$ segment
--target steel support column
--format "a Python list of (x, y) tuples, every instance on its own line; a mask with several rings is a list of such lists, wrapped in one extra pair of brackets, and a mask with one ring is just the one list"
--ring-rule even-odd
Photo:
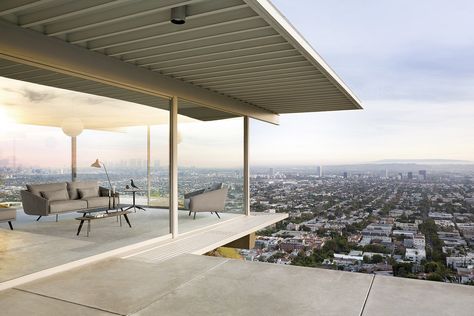
[(150, 143), (151, 139), (150, 134), (150, 126), (147, 126), (147, 205), (150, 206), (151, 188), (151, 147)]
[(72, 181), (76, 181), (77, 177), (77, 137), (75, 136), (73, 137), (71, 137), (71, 177)]
[(178, 98), (175, 96), (170, 99), (170, 109), (169, 132), (169, 199), (170, 221), (170, 232), (175, 239), (178, 234), (178, 170), (177, 149), (178, 127), (177, 129), (178, 111)]
[(243, 181), (243, 185), (244, 211), (245, 215), (250, 215), (250, 181), (249, 158), (249, 117), (244, 116), (243, 120), (244, 124), (244, 133), (243, 131), (244, 137), (243, 141), (244, 149), (244, 157), (243, 177), (244, 177)]

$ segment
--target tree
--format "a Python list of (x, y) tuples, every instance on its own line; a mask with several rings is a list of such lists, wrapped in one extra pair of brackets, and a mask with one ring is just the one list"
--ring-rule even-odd
[(380, 263), (384, 261), (384, 257), (383, 256), (378, 254), (374, 254), (371, 259), (371, 263), (375, 264)]
[(432, 261), (431, 262), (427, 262), (424, 266), (424, 272), (426, 273), (430, 273), (435, 272), (438, 268), (438, 264), (436, 262)]
[(443, 264), (445, 263), (446, 255), (442, 252), (443, 242), (439, 238), (437, 234), (437, 228), (435, 223), (433, 219), (428, 219), (423, 223), (419, 225), (420, 231), (425, 235), (426, 241), (428, 246), (426, 250), (428, 260), (432, 260)]
[(412, 263), (408, 263), (402, 262), (404, 263), (396, 263), (392, 264), (392, 268), (394, 275), (394, 276), (403, 277), (409, 277), (409, 274), (411, 274), (413, 266), (413, 264)]
[(363, 251), (366, 252), (371, 252), (388, 254), (392, 252), (381, 244), (370, 244), (365, 246), (364, 245)]
[(427, 280), (441, 282), (445, 281), (444, 280), (444, 279), (439, 273), (433, 272), (428, 275)]

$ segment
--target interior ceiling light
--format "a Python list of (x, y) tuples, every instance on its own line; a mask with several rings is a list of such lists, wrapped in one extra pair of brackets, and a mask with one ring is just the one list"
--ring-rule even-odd
[(174, 24), (176, 24), (180, 25), (185, 24), (186, 20), (186, 6), (179, 6), (181, 7), (176, 7), (171, 9), (171, 22)]

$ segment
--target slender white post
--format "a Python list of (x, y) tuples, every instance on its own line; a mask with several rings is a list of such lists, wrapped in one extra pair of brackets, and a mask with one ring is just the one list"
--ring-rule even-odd
[(178, 98), (175, 96), (170, 99), (170, 118), (169, 123), (170, 127), (169, 134), (169, 187), (169, 198), (170, 220), (170, 232), (173, 238), (176, 238), (178, 234), (178, 181), (177, 177), (178, 175), (177, 144), (178, 130), (177, 126), (178, 114)]
[(71, 177), (72, 181), (76, 181), (77, 177), (77, 138), (78, 137), (75, 136), (71, 137)]
[(243, 187), (244, 209), (244, 214), (248, 216), (250, 213), (250, 181), (249, 158), (249, 117), (244, 116), (243, 120), (244, 124), (244, 133), (243, 131), (244, 137), (243, 141), (244, 149), (244, 160), (243, 175), (244, 177), (243, 182)]
[(151, 189), (151, 155), (150, 136), (150, 126), (147, 126), (147, 203), (148, 207), (150, 205)]

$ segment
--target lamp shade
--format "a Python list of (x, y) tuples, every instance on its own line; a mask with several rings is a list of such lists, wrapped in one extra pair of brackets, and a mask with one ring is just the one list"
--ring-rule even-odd
[(71, 137), (75, 137), (81, 134), (83, 130), (84, 127), (82, 121), (78, 118), (67, 118), (62, 122), (61, 127), (63, 131), (66, 135)]
[(96, 159), (95, 162), (94, 161), (91, 165), (91, 167), (97, 168), (101, 168), (101, 167), (99, 159)]

